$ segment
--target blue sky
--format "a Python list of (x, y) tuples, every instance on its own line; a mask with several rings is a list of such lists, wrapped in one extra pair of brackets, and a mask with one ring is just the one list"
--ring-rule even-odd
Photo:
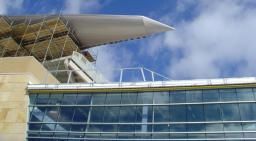
[(61, 9), (62, 13), (75, 14), (81, 13), (102, 14), (143, 15), (162, 22), (166, 24), (174, 26), (177, 30), (151, 36), (145, 39), (129, 41), (114, 45), (109, 45), (96, 48), (99, 52), (98, 57), (97, 66), (108, 78), (115, 78), (118, 73), (116, 69), (124, 67), (145, 67), (165, 75), (172, 79), (185, 79), (206, 78), (229, 77), (240, 77), (255, 76), (256, 72), (256, 67), (255, 63), (256, 42), (255, 38), (256, 32), (256, 1), (252, 0), (213, 0), (215, 1), (195, 0), (178, 1), (172, 0), (40, 0), (0, 0), (0, 13), (11, 15), (38, 14), (57, 14)]

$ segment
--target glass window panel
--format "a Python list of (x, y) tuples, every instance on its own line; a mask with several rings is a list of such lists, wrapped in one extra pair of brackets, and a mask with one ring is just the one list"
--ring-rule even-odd
[(223, 124), (219, 123), (221, 124), (215, 123), (213, 124), (205, 124), (206, 128), (206, 131), (223, 131), (224, 127), (223, 128)]
[(86, 127), (86, 125), (84, 124), (75, 124), (71, 125), (71, 131), (81, 132), (85, 131)]
[(219, 90), (220, 94), (221, 101), (237, 101), (237, 97), (235, 89), (221, 89)]
[(219, 101), (219, 94), (218, 90), (203, 90), (203, 101), (206, 102), (215, 102)]
[[(67, 132), (68, 133), (60, 132), (56, 132), (55, 134), (54, 132), (54, 137), (66, 138), (67, 137), (69, 133)], [(67, 140), (62, 140), (65, 141)], [(41, 140), (40, 139), (40, 141), (41, 141)]]
[(38, 94), (36, 102), (36, 104), (40, 105), (47, 104), (48, 104), (49, 98), (49, 94)]
[(57, 124), (56, 127), (56, 129), (54, 130), (59, 131), (70, 131), (71, 126), (68, 124)]
[(60, 113), (59, 120), (57, 121), (62, 122), (72, 122), (72, 120), (74, 112), (74, 108), (72, 107), (60, 107)]
[(123, 125), (119, 125), (119, 132), (135, 132), (135, 126), (132, 124), (127, 124)]
[(50, 97), (48, 104), (53, 105), (60, 105), (62, 102), (63, 95), (61, 94), (51, 94)]
[(143, 124), (141, 125), (135, 125), (135, 131), (138, 132), (152, 132), (152, 125), (150, 124)]
[(227, 138), (243, 138), (243, 133), (226, 133), (225, 136)]
[(136, 104), (137, 102), (137, 93), (122, 93), (122, 102), (120, 103), (125, 104)]
[(242, 123), (243, 129), (245, 131), (256, 131), (256, 123)]
[(187, 105), (187, 121), (204, 121), (204, 116), (203, 105)]
[(203, 124), (187, 124), (187, 132), (204, 132), (205, 130), (205, 125)]
[(77, 97), (77, 105), (90, 105), (91, 101), (91, 95), (89, 94), (78, 94)]
[(238, 100), (243, 101), (253, 101), (254, 100), (254, 96), (253, 92), (251, 88), (244, 88), (242, 89), (236, 89), (237, 93), (237, 96)]
[(55, 128), (56, 124), (52, 124), (46, 123), (48, 124), (42, 124), (41, 131), (55, 131)]
[(56, 122), (58, 118), (59, 114), (59, 108), (57, 107), (47, 107), (43, 120), (45, 122)]
[(236, 121), (240, 120), (240, 116), (238, 106), (238, 104), (221, 104), (221, 108), (223, 116), (223, 120), (228, 121), (226, 120)]
[(210, 138), (224, 138), (224, 134), (220, 133), (216, 134), (218, 133), (209, 133), (205, 135), (207, 136), (205, 137)]
[(110, 124), (112, 125), (109, 124), (107, 125), (102, 125), (103, 132), (117, 132), (117, 128), (118, 126), (114, 124)]
[(242, 131), (242, 127), (240, 123), (225, 123), (224, 126), (224, 130), (227, 131)]
[[(162, 139), (169, 139), (170, 138), (170, 134), (168, 133), (153, 133), (152, 136), (153, 139), (159, 139), (157, 140)], [(159, 128), (161, 128), (160, 126)], [(159, 126), (159, 125), (158, 124), (158, 126)], [(162, 126), (163, 126), (163, 125), (162, 124)]]
[(143, 123), (152, 122), (152, 112), (153, 114), (152, 110), (152, 106), (138, 106), (136, 110), (137, 111), (136, 114), (136, 122), (141, 122)]
[(91, 102), (95, 105), (99, 104), (100, 105), (104, 104), (105, 103), (106, 95), (105, 93), (93, 93), (92, 96), (92, 101), (94, 102)]
[(170, 117), (171, 121), (175, 121), (176, 122), (180, 121), (181, 122), (185, 122), (186, 120), (186, 106), (184, 105), (179, 105), (175, 106), (170, 106)]
[[(91, 118), (89, 119), (93, 122), (103, 122), (104, 107), (92, 107), (91, 114)], [(99, 114), (100, 113), (102, 114)]]
[(35, 99), (36, 101), (37, 94), (29, 94), (30, 104), (35, 104)]
[(52, 132), (41, 132), (40, 135), (42, 137), (52, 137), (54, 133)]
[(121, 93), (107, 93), (106, 96), (106, 102), (104, 103), (109, 104), (120, 104), (121, 98)]
[(139, 104), (152, 104), (153, 102), (153, 92), (141, 92), (143, 93), (138, 93), (138, 97), (137, 102)]
[(198, 102), (202, 102), (202, 91), (198, 90), (196, 91), (186, 91), (186, 101), (187, 103)]
[(205, 139), (205, 134), (203, 133), (193, 134), (189, 134), (188, 132), (188, 138), (191, 139)]
[(244, 137), (247, 138), (256, 138), (256, 134), (254, 133), (244, 133)]
[(117, 136), (117, 134), (109, 133), (103, 133), (105, 134), (101, 134), (101, 138), (108, 139), (116, 138)]
[(157, 124), (153, 125), (154, 129), (153, 127), (154, 132), (169, 132), (170, 130), (170, 125), (168, 124), (162, 124), (160, 125)]
[(157, 104), (164, 104), (169, 103), (169, 98), (170, 100), (169, 96), (169, 92), (168, 91), (166, 92), (154, 92), (154, 103)]
[[(84, 133), (70, 133), (69, 136), (71, 138), (80, 138), (80, 139), (84, 138)], [(76, 140), (74, 139), (74, 141), (78, 141)], [(69, 140), (67, 141), (71, 141), (73, 140)]]
[(33, 109), (30, 116), (31, 116), (31, 121), (42, 121), (47, 108), (45, 107), (33, 107)]
[(29, 130), (38, 130), (39, 131), (41, 127), (41, 124), (36, 123), (38, 124), (30, 123), (29, 126)]
[(187, 134), (182, 134), (184, 133), (180, 134), (175, 133), (177, 134), (173, 133), (169, 135), (172, 137), (170, 138), (177, 139), (182, 139), (186, 140), (187, 138)]
[(86, 122), (88, 118), (89, 108), (90, 107), (76, 107), (75, 108), (74, 107), (75, 111), (73, 119), (73, 122)]
[(125, 133), (119, 133), (118, 136), (118, 138), (123, 139), (133, 139), (134, 138), (134, 134), (132, 133), (127, 133), (129, 134)]
[(63, 105), (75, 105), (76, 104), (76, 100), (77, 94), (64, 94), (62, 102)]
[(121, 108), (117, 107), (105, 107), (104, 116), (104, 122), (118, 122), (119, 113), (119, 109)]
[(136, 107), (134, 106), (135, 107), (131, 106), (126, 106), (128, 107), (120, 107), (120, 111), (119, 122), (135, 122), (136, 118)]
[(256, 120), (256, 104), (254, 103), (243, 103), (239, 104), (239, 105), (241, 117), (242, 120)]
[(186, 124), (171, 124), (170, 127), (170, 131), (173, 132), (186, 132)]
[(154, 121), (157, 122), (166, 122), (170, 121), (170, 116), (169, 118), (170, 112), (169, 114), (170, 109), (169, 111), (169, 106), (154, 106)]
[(100, 125), (89, 125), (88, 132), (102, 132), (103, 131), (103, 127)]
[(170, 101), (173, 103), (186, 103), (186, 92), (184, 91), (173, 91), (171, 92), (170, 93)]
[(218, 104), (206, 104), (205, 106), (204, 104), (204, 109), (205, 117), (206, 121), (218, 121), (222, 120), (221, 117), (220, 109), (220, 105)]

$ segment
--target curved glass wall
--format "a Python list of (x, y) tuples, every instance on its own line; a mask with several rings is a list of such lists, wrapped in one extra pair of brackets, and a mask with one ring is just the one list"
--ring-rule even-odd
[(30, 114), (28, 126), (28, 141), (41, 140), (256, 140), (256, 92), (251, 88), (244, 88), (242, 89), (225, 89), (203, 90), (176, 91), (154, 92), (111, 93), (66, 93), (30, 94)]

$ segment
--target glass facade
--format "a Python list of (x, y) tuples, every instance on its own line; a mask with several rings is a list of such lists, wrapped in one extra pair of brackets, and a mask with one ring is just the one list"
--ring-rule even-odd
[(103, 140), (256, 140), (256, 89), (252, 88), (238, 88), (236, 89), (222, 89), (200, 90), (169, 91), (151, 92), (90, 93), (37, 93), (30, 94), (30, 103), (29, 108), (30, 112), (28, 126), (28, 141), (49, 140)]

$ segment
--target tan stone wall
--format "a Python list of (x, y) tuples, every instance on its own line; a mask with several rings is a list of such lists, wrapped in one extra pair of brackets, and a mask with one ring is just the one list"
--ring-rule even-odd
[[(27, 125), (28, 107), (29, 99), (27, 94), (26, 96), (26, 88), (28, 83), (33, 84), (38, 84), (44, 81), (45, 74), (47, 71), (37, 60), (32, 57), (14, 57), (12, 58), (8, 57), (6, 58), (0, 58), (0, 141), (24, 141), (26, 138)], [(48, 78), (51, 83), (59, 83), (51, 74)]]

